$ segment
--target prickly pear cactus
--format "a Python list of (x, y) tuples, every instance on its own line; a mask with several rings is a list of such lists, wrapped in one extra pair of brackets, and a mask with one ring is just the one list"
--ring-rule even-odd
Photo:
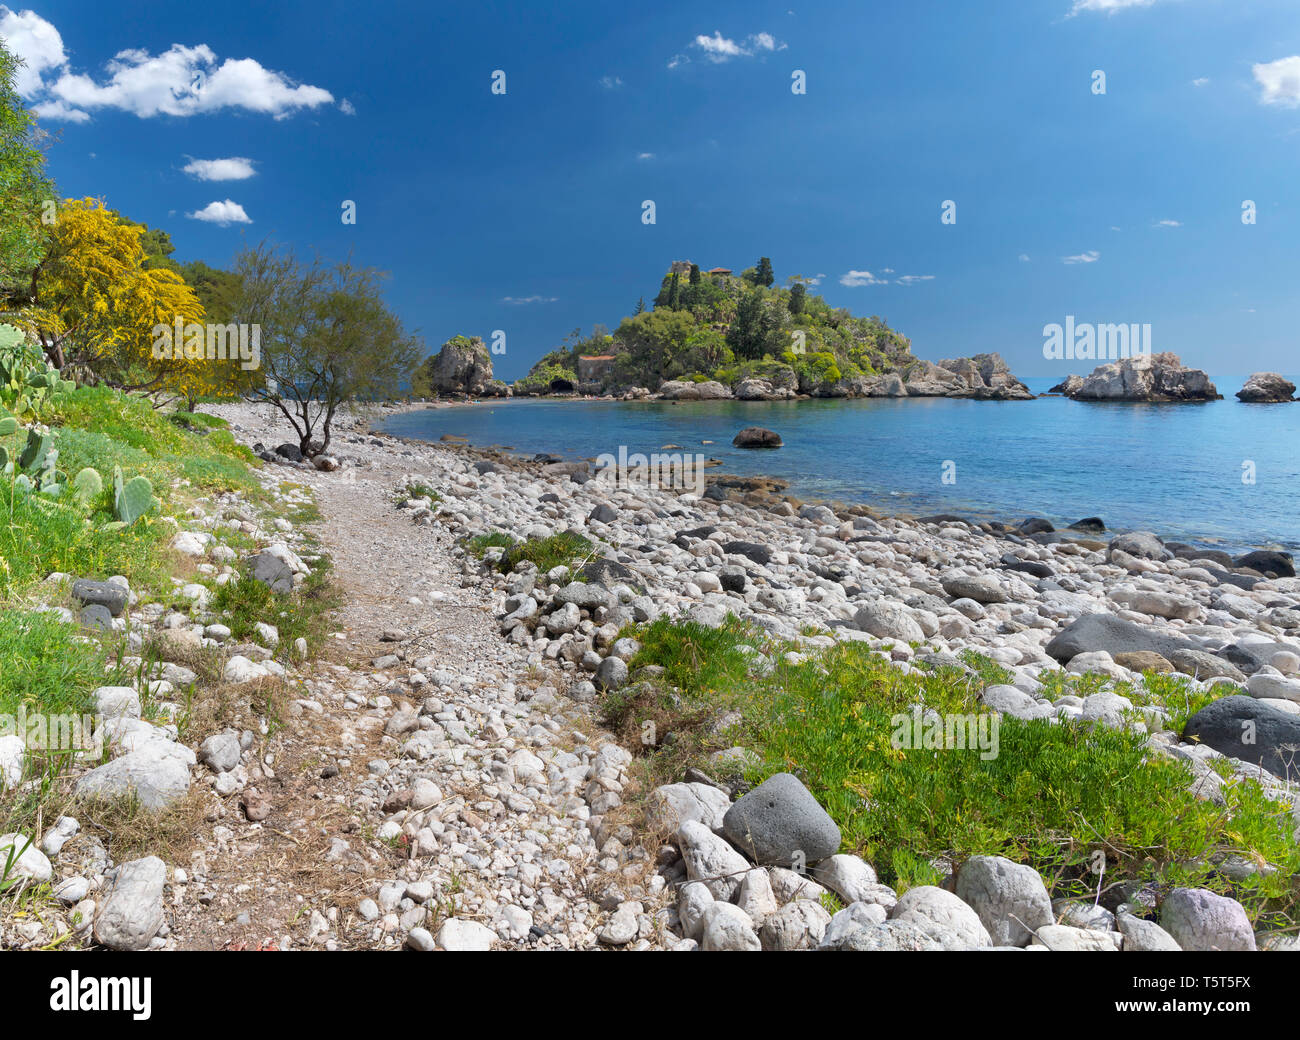
[(54, 440), (53, 435), (48, 433), (42, 434), (35, 430), (29, 430), (26, 445), (19, 459), (19, 467), (30, 473), (45, 469), (53, 451), (57, 459), (57, 451), (54, 447)]
[(123, 484), (119, 469), (115, 469), (115, 513), (119, 521), (129, 526), (153, 509), (154, 500), (152, 483), (144, 476), (137, 476)]
[(95, 469), (87, 467), (78, 472), (73, 481), (74, 496), (79, 505), (86, 509), (92, 506), (101, 498), (103, 490), (103, 482), (101, 476)]

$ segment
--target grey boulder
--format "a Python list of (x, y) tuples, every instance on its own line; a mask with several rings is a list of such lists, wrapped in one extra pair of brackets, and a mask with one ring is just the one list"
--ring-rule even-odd
[(757, 863), (784, 867), (815, 863), (835, 853), (840, 846), (840, 829), (796, 776), (779, 772), (745, 795), (729, 808), (723, 819), (723, 830), (727, 837)]

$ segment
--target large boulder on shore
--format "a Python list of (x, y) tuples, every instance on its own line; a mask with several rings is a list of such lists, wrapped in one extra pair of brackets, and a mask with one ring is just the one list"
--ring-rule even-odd
[(1063, 665), (1080, 654), (1104, 650), (1113, 657), (1119, 653), (1143, 651), (1153, 651), (1168, 660), (1170, 655), (1182, 650), (1199, 650), (1199, 645), (1186, 639), (1150, 628), (1107, 614), (1086, 614), (1072, 622), (1058, 633), (1046, 646), (1046, 653)]
[(733, 446), (741, 448), (778, 448), (783, 446), (783, 441), (779, 434), (764, 428), (754, 426), (745, 428), (738, 432), (733, 439)]
[(1088, 401), (1121, 401), (1168, 402), (1219, 400), (1221, 396), (1205, 371), (1184, 367), (1178, 356), (1170, 351), (1151, 354), (1141, 354), (1098, 366), (1091, 374), (1076, 381), (1073, 376), (1052, 389), (1075, 400)]
[(661, 398), (669, 400), (707, 400), (728, 399), (732, 397), (732, 391), (722, 383), (712, 380), (697, 383), (693, 382), (671, 380), (661, 384), (659, 391)]
[(1261, 372), (1252, 374), (1235, 396), (1244, 403), (1272, 403), (1289, 402), (1293, 400), (1297, 385), (1275, 372)]
[(429, 364), (431, 386), (439, 393), (479, 396), (489, 393), (493, 388), (493, 368), (490, 354), (486, 345), (480, 337), (457, 336), (445, 343), (437, 356)]
[(1193, 715), (1184, 726), (1183, 741), (1201, 743), (1225, 755), (1260, 766), (1276, 776), (1286, 778), (1289, 772), (1294, 775), (1297, 750), (1300, 746), (1300, 717), (1274, 707), (1250, 696), (1234, 695), (1214, 701)]
[(825, 859), (838, 851), (841, 838), (839, 828), (813, 796), (793, 774), (778, 772), (730, 806), (723, 818), (723, 831), (729, 840), (759, 864), (798, 868)]

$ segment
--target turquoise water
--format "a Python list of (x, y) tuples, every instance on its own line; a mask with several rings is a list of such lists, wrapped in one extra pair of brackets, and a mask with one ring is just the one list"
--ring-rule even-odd
[[(938, 399), (769, 402), (631, 402), (520, 400), (429, 409), (392, 416), (382, 425), (390, 434), (436, 441), (444, 434), (462, 435), (476, 446), (502, 445), (527, 456), (542, 451), (574, 459), (620, 451), (650, 453), (670, 444), (722, 460), (716, 472), (781, 477), (800, 498), (866, 503), (883, 511), (919, 515), (941, 511), (1012, 522), (1033, 514), (1062, 526), (1085, 516), (1100, 515), (1111, 530), (1150, 529), (1167, 537), (1237, 548), (1270, 545), (1300, 548), (1300, 404), (1244, 405), (1231, 398), (1242, 379), (1219, 382), (1225, 401), (1194, 404), (1095, 404), (1050, 397), (1022, 403)], [(736, 431), (753, 424), (781, 433), (784, 448), (749, 452), (730, 446)], [(955, 483), (943, 484), (944, 462), (955, 463)], [(1243, 462), (1254, 463), (1255, 484), (1243, 483)], [(1026, 380), (1035, 393), (1047, 390), (1053, 380)]]

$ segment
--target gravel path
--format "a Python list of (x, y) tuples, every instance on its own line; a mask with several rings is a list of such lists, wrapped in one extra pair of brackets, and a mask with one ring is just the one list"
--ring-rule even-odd
[[(463, 575), (448, 532), (437, 524), (418, 526), (396, 503), (394, 491), (412, 477), (438, 481), (453, 452), (433, 446), (417, 452), (390, 438), (370, 438), (361, 419), (343, 418), (337, 435), (353, 464), (339, 473), (267, 465), (263, 479), (309, 485), (323, 519), (311, 528), (333, 561), (335, 578), (347, 595), (329, 664), (319, 663), (285, 737), (278, 773), (302, 776), (298, 791), (282, 790), (273, 798), (283, 834), (300, 843), (300, 855), (270, 856), (227, 856), (227, 889), (247, 889), (228, 903), (247, 945), (432, 948), (659, 946), (650, 895), (635, 875), (646, 874), (614, 838), (613, 815), (593, 817), (591, 802), (606, 810), (617, 807), (631, 757), (595, 726), (587, 708), (561, 696), (555, 666), (533, 660), (502, 636), (489, 592)], [(266, 408), (212, 406), (244, 444), (296, 441), (288, 424)], [(315, 896), (293, 880), (307, 858)], [(191, 931), (190, 945), (222, 945), (219, 934), (200, 942)], [(204, 867), (211, 873), (222, 852), (214, 848)], [(609, 929), (610, 914), (622, 908), (617, 929)], [(333, 806), (332, 819), (321, 819), (320, 805)], [(650, 888), (664, 892), (662, 879), (650, 878)], [(296, 890), (299, 909), (287, 922)]]

